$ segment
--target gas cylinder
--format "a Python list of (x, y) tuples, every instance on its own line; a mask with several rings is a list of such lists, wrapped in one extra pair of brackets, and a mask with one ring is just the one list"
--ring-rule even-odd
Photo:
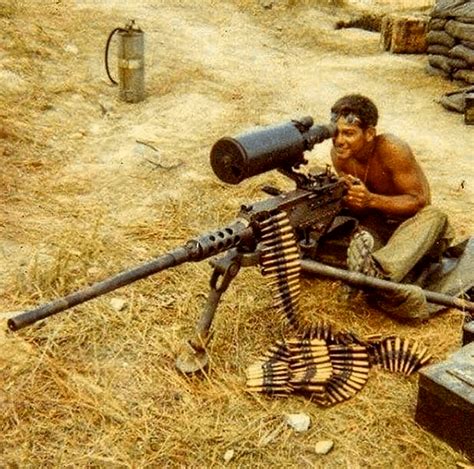
[[(126, 102), (135, 103), (143, 100), (145, 96), (144, 77), (144, 32), (136, 25), (134, 20), (130, 20), (127, 24), (125, 28), (116, 28), (110, 33), (106, 43), (105, 60), (106, 70), (110, 80), (115, 84), (119, 84), (119, 95), (120, 99)], [(114, 80), (110, 73), (108, 61), (108, 53), (110, 44), (113, 37), (117, 32), (118, 36), (117, 58), (118, 72), (118, 82)]]

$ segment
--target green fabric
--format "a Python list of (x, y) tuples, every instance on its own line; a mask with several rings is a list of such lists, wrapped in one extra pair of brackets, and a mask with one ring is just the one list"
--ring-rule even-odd
[(440, 255), (446, 249), (453, 239), (452, 231), (446, 215), (434, 206), (427, 206), (421, 210), (414, 216), (400, 224), (388, 241), (386, 245), (373, 253), (373, 257), (392, 281), (400, 282), (425, 254)]
[[(427, 206), (421, 210), (414, 216), (400, 224), (389, 238), (384, 246), (372, 253), (373, 258), (383, 270), (389, 280), (401, 283), (407, 275), (423, 257), (428, 255), (433, 258), (439, 258), (452, 241), (453, 237), (453, 231), (449, 224), (447, 216), (434, 206)], [(430, 313), (426, 299), (420, 287), (404, 283), (404, 288), (402, 292), (392, 293), (384, 293), (376, 290), (372, 294), (373, 302), (388, 314), (399, 318), (422, 319), (429, 317)]]

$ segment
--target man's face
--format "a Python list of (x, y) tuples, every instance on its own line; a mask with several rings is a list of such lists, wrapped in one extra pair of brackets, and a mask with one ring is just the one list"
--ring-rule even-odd
[(336, 154), (339, 159), (348, 159), (352, 157), (355, 157), (361, 153), (368, 142), (366, 133), (358, 124), (357, 120), (351, 119), (342, 116), (336, 121), (337, 129), (336, 135), (333, 138), (333, 144)]

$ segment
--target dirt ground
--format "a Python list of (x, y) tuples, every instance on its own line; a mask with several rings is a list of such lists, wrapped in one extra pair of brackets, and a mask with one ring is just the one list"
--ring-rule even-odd
[[(327, 2), (279, 1), (158, 1), (79, 0), (0, 2), (2, 45), (0, 52), (0, 125), (2, 168), (0, 183), (0, 312), (27, 309), (158, 255), (199, 234), (231, 223), (242, 203), (262, 198), (259, 188), (264, 182), (292, 187), (280, 177), (269, 173), (231, 187), (217, 180), (209, 165), (209, 149), (220, 137), (306, 115), (327, 123), (331, 103), (346, 93), (359, 92), (374, 99), (381, 113), (379, 132), (392, 132), (409, 142), (432, 184), (433, 203), (448, 212), (458, 241), (474, 233), (473, 127), (465, 126), (461, 115), (444, 110), (436, 99), (461, 85), (426, 74), (424, 55), (392, 55), (379, 49), (379, 34), (354, 28), (334, 30), (335, 21), (351, 16), (351, 11)], [(176, 352), (198, 317), (211, 270), (206, 262), (179, 267), (62, 314), (16, 334), (7, 333), (4, 318), (0, 335), (0, 371), (4, 377), (0, 390), (0, 454), (6, 467), (206, 467), (226, 465), (237, 467), (449, 467), (466, 461), (462, 455), (418, 427), (413, 421), (418, 379), (377, 373), (358, 397), (331, 409), (320, 409), (305, 399), (271, 400), (244, 394), (244, 368), (273, 341), (269, 296), (257, 272), (244, 270), (227, 296), (216, 320), (210, 373), (203, 380), (178, 376), (173, 366)], [(306, 280), (304, 306), (340, 326), (362, 332), (399, 333), (429, 344), (435, 360), (440, 360), (459, 347), (462, 314), (452, 309), (424, 324), (400, 324), (363, 305), (347, 305), (338, 297), (339, 283)], [(146, 34), (146, 100), (137, 104), (122, 103), (105, 73), (103, 53), (108, 32), (134, 18)], [(282, 425), (283, 415), (302, 411), (312, 415), (311, 431), (300, 435)], [(320, 167), (328, 163), (329, 141), (310, 152), (310, 166)], [(335, 449), (324, 458), (313, 451), (316, 441), (334, 439)], [(119, 313), (111, 306), (110, 297), (122, 299), (127, 306)], [(222, 457), (229, 449), (235, 452), (227, 464)]]

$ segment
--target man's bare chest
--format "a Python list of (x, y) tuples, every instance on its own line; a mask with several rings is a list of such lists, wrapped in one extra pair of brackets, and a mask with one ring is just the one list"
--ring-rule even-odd
[(382, 194), (390, 195), (396, 193), (396, 191), (391, 173), (375, 159), (362, 162), (352, 159), (347, 161), (346, 161), (341, 165), (340, 170), (357, 178), (372, 192)]

